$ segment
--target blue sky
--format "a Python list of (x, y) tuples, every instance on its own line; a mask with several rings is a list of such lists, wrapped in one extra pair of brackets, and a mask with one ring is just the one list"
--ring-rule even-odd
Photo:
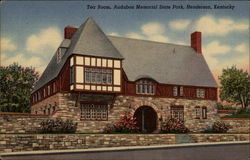
[[(178, 44), (189, 45), (190, 34), (197, 30), (202, 32), (203, 46), (203, 53), (211, 69), (216, 76), (220, 73), (222, 69), (235, 64), (240, 68), (247, 69), (249, 60), (249, 2), (240, 1), (238, 2), (229, 1), (219, 2), (200, 2), (196, 1), (188, 2), (174, 1), (176, 2), (164, 1), (151, 2), (145, 1), (140, 2), (138, 1), (131, 2), (122, 1), (116, 2), (92, 1), (36, 1), (34, 2), (24, 1), (19, 2), (12, 1), (8, 2), (2, 2), (1, 7), (1, 57), (2, 65), (6, 65), (17, 62), (23, 65), (36, 67), (38, 71), (42, 72), (46, 66), (63, 38), (63, 30), (65, 26), (70, 25), (78, 27), (81, 24), (90, 16), (96, 21), (106, 34), (142, 39)], [(184, 6), (189, 5), (209, 5), (212, 7), (215, 5), (230, 5), (236, 7), (233, 9), (147, 9), (104, 9), (87, 9), (87, 5), (92, 5), (96, 6), (101, 5), (109, 6), (120, 5), (127, 5), (131, 6), (138, 5), (168, 5), (172, 7), (174, 5), (182, 5)]]

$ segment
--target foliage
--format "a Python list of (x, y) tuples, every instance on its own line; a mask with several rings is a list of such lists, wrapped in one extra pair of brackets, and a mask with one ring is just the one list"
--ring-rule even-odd
[(214, 123), (211, 128), (208, 128), (203, 132), (208, 133), (226, 133), (229, 129), (231, 126), (229, 125), (227, 125), (223, 122), (218, 121), (214, 122)]
[(125, 113), (123, 116), (121, 116), (119, 121), (118, 121), (113, 124), (108, 124), (104, 129), (104, 133), (138, 133), (140, 131), (138, 127), (137, 128), (137, 123), (136, 118), (135, 118), (130, 114), (126, 112)]
[(189, 132), (189, 129), (185, 126), (183, 121), (174, 119), (170, 119), (162, 123), (161, 130), (162, 133), (185, 133)]
[(236, 110), (236, 108), (235, 108), (230, 105), (224, 105), (220, 103), (217, 103), (217, 109), (220, 110)]
[(31, 67), (23, 67), (15, 63), (14, 64), (4, 67), (5, 66), (0, 66), (0, 111), (5, 112), (20, 112), (25, 113), (30, 112), (29, 103), (30, 105), (30, 95), (33, 85), (38, 79), (38, 73)]
[(231, 115), (227, 115), (222, 118), (250, 118), (250, 108), (245, 108), (247, 109), (243, 108), (241, 109), (239, 109)]
[(250, 101), (250, 89), (249, 78), (250, 78), (247, 72), (248, 71), (244, 71), (241, 69), (237, 69), (236, 66), (232, 66), (231, 68), (223, 69), (222, 75), (219, 77), (221, 85), (220, 90), (220, 96), (221, 100), (224, 100), (231, 103), (236, 104), (236, 105), (241, 104), (242, 108), (246, 108), (248, 105)]
[(70, 120), (62, 121), (64, 120), (58, 119), (54, 120), (50, 119), (46, 120), (45, 120), (40, 123), (41, 127), (41, 128), (40, 132), (43, 133), (74, 133), (76, 131), (77, 127), (77, 123), (74, 123)]

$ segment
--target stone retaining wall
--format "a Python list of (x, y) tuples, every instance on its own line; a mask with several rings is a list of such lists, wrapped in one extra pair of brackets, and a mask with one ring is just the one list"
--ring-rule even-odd
[(152, 145), (175, 144), (175, 135), (173, 134), (141, 134), (87, 134), (36, 134), (32, 135), (24, 134), (0, 134), (0, 152), (15, 152), (24, 151), (45, 150), (49, 150), (72, 149), (81, 149), (88, 148), (105, 147), (128, 146), (143, 146)]
[[(55, 150), (76, 149), (97, 148), (106, 147), (129, 146), (137, 146), (160, 145), (174, 144), (178, 141), (175, 134), (0, 134), (0, 152), (15, 152), (24, 151), (47, 150)], [(189, 136), (196, 142), (203, 142), (242, 141), (249, 141), (249, 134), (186, 134), (185, 136)], [(179, 133), (178, 136), (182, 136)]]
[(21, 113), (0, 113), (0, 133), (36, 133), (38, 130), (40, 126), (40, 122), (43, 120), (48, 119), (48, 116), (46, 115), (25, 114)]
[(228, 132), (231, 133), (250, 133), (250, 118), (224, 118), (220, 119), (226, 124), (229, 124), (231, 127)]
[(236, 141), (249, 141), (249, 138), (250, 140), (249, 134), (189, 134), (189, 136), (191, 136), (195, 141), (195, 142), (199, 143), (204, 142), (219, 142)]

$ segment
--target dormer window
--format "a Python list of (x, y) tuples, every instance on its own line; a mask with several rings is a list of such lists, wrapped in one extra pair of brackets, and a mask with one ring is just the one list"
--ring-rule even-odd
[(154, 95), (155, 93), (155, 83), (153, 81), (149, 80), (148, 80), (142, 79), (144, 80), (140, 80), (136, 82), (136, 93), (139, 94), (143, 94)]
[(57, 63), (60, 63), (61, 61), (62, 56), (62, 52), (61, 48), (58, 48), (57, 53)]

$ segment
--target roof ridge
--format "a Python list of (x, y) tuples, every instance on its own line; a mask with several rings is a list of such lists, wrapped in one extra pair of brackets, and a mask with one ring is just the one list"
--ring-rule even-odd
[(192, 46), (186, 45), (177, 44), (171, 43), (161, 42), (149, 40), (141, 39), (131, 38), (127, 37), (115, 36), (111, 35), (107, 35), (107, 37), (120, 38), (128, 39), (140, 41), (144, 41), (153, 43), (166, 44), (171, 45), (175, 45), (185, 47), (190, 47)]

